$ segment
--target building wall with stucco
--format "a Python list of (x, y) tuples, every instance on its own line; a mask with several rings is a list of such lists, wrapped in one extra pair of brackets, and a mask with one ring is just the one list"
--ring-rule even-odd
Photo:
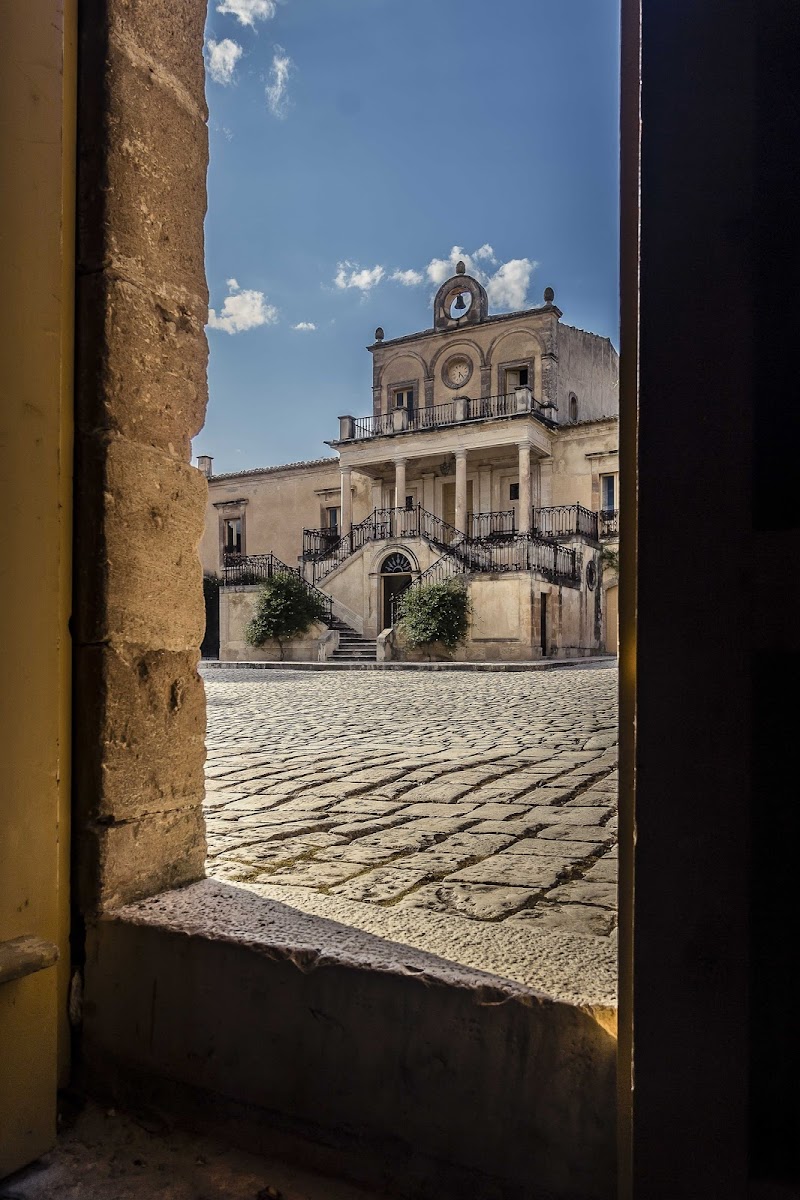
[[(333, 598), (335, 616), (369, 639), (379, 637), (396, 605), (385, 565), (393, 552), (403, 555), (408, 585), (461, 542), (516, 540), (522, 557), (514, 560), (501, 549), (480, 560), (484, 577), (469, 584), (476, 597), (471, 656), (524, 657), (547, 653), (584, 653), (603, 644), (602, 593), (605, 580), (616, 582), (597, 558), (598, 591), (593, 594), (583, 572), (588, 510), (616, 509), (618, 460), (617, 417), (618, 363), (610, 340), (564, 324), (550, 287), (541, 306), (518, 312), (489, 316), (487, 291), (458, 264), (454, 277), (443, 284), (434, 300), (433, 329), (389, 340), (380, 327), (368, 349), (373, 359), (373, 411), (338, 417), (338, 435), (329, 441), (335, 457), (215, 476), (209, 457), (198, 460), (209, 484), (206, 526), (200, 551), (205, 572), (220, 574), (224, 571), (228, 522), (236, 524), (236, 552), (245, 558), (272, 553)], [(541, 564), (512, 585), (509, 576), (531, 560), (524, 539), (548, 534), (569, 540), (568, 518), (581, 538), (571, 544), (582, 563), (579, 584), (562, 588)], [(542, 596), (551, 597), (547, 612), (553, 645), (540, 646)], [(540, 520), (542, 509), (555, 509), (561, 510)]]

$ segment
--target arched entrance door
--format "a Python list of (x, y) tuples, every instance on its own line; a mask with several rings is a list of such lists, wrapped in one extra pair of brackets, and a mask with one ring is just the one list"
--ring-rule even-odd
[(381, 567), (381, 597), (382, 629), (387, 629), (393, 624), (394, 608), (397, 599), (410, 585), (412, 581), (412, 565), (407, 556), (396, 551), (388, 555)]

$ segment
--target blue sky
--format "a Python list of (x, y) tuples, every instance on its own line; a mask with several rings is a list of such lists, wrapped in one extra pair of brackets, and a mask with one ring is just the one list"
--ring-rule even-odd
[(208, 417), (193, 452), (213, 454), (216, 473), (329, 455), (323, 439), (336, 437), (338, 414), (364, 415), (371, 410), (371, 357), (364, 348), (381, 324), (388, 338), (430, 327), (435, 284), (452, 273), (451, 251), (456, 246), (488, 286), (492, 313), (539, 304), (545, 286), (553, 286), (566, 322), (618, 339), (618, 0), (224, 0), (210, 0), (206, 44), (210, 122), (209, 210), (206, 222), (207, 271), (211, 297)]

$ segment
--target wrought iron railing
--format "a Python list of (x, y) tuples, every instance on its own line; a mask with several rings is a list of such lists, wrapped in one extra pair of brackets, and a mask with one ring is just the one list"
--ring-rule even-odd
[(424, 430), (457, 424), (461, 422), (511, 416), (527, 412), (532, 414), (549, 426), (556, 424), (549, 415), (552, 408), (531, 397), (530, 402), (515, 392), (494, 396), (477, 398), (461, 396), (441, 404), (409, 410), (401, 408), (384, 413), (365, 417), (342, 419), (350, 422), (346, 432), (341, 434), (341, 441), (358, 440), (410, 430)]
[(495, 538), (513, 536), (516, 531), (515, 513), (513, 509), (506, 511), (479, 513), (473, 513), (470, 518), (471, 538), (476, 539)]
[(341, 535), (339, 530), (327, 527), (318, 529), (303, 528), (303, 558), (314, 558), (328, 553), (336, 543), (340, 541)]
[(618, 509), (602, 509), (599, 513), (599, 529), (601, 537), (609, 537), (618, 535), (619, 530), (618, 525)]
[(421, 574), (411, 586), (416, 587), (428, 582), (440, 582), (458, 575), (473, 573), (499, 573), (532, 571), (551, 582), (577, 586), (580, 581), (578, 557), (576, 551), (560, 544), (542, 539), (534, 534), (520, 535), (501, 543), (463, 544), (459, 547), (459, 553), (446, 552)]
[[(470, 533), (466, 534), (418, 504), (410, 507), (377, 508), (366, 518), (335, 542), (317, 551), (313, 550), (313, 538), (304, 541), (304, 556), (314, 584), (320, 582), (369, 542), (409, 538), (422, 538), (433, 546), (454, 556), (469, 570), (485, 570), (532, 569), (506, 564), (516, 561), (513, 549), (510, 558), (492, 548), (503, 543), (550, 544), (559, 537), (580, 532), (597, 539), (597, 515), (577, 505), (534, 511), (534, 531), (529, 535), (521, 535), (516, 532), (514, 511), (472, 514), (469, 520)], [(546, 569), (545, 556), (541, 558), (542, 569)], [(304, 531), (313, 535), (316, 531)]]
[[(489, 397), (471, 398), (467, 401), (467, 408), (466, 419), (474, 420), (515, 415), (520, 411), (526, 411), (524, 407), (520, 409), (517, 394), (512, 392)], [(533, 398), (531, 402), (534, 411), (539, 407)]]
[(378, 415), (353, 419), (353, 428), (352, 439), (359, 439), (388, 434), (394, 432), (394, 421), (393, 412)]
[(326, 623), (330, 623), (332, 616), (332, 598), (305, 579), (300, 570), (284, 563), (273, 554), (242, 556), (244, 555), (225, 554), (223, 564), (223, 586), (241, 586), (265, 582), (280, 574), (289, 574), (298, 577), (306, 588), (322, 602), (325, 612), (322, 618)]
[(598, 541), (598, 514), (578, 504), (533, 509), (533, 532), (544, 538), (557, 538), (574, 535), (582, 535)]

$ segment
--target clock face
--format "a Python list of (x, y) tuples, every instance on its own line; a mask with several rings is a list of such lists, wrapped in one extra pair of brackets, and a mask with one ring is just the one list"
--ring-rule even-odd
[(466, 384), (470, 378), (472, 371), (472, 365), (469, 359), (462, 357), (456, 357), (449, 360), (446, 365), (444, 373), (445, 381), (452, 387), (457, 388)]

